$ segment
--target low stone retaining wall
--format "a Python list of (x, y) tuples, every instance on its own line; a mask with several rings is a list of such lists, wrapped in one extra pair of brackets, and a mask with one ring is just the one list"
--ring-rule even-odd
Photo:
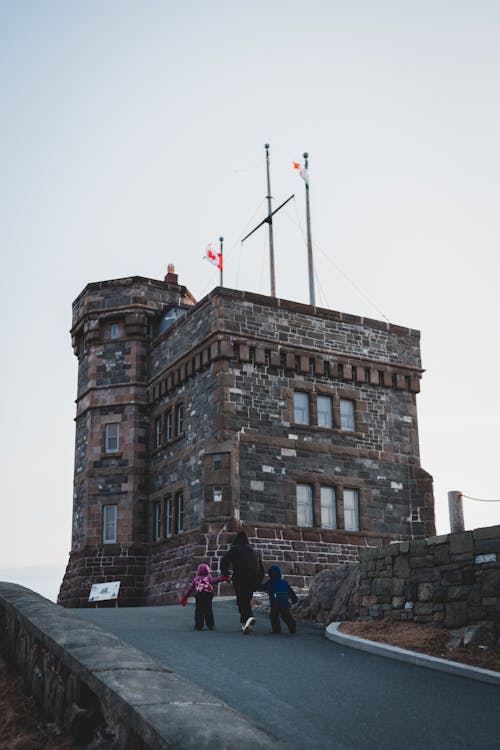
[[(88, 745), (97, 739), (96, 746), (124, 750), (220, 750), (238, 748), (245, 750), (281, 748), (285, 747), (221, 701), (171, 671), (138, 650), (29, 590), (19, 585), (0, 582), (0, 649), (22, 674), (27, 687), (48, 718), (62, 728), (69, 730), (81, 744)], [(203, 715), (203, 721), (192, 721), (193, 714)]]
[(500, 525), (470, 531), (390, 544), (380, 548), (360, 551), (361, 568), (359, 598), (359, 614), (376, 618), (387, 616), (397, 619), (421, 622), (437, 621), (452, 629), (482, 621), (494, 622), (500, 632)]

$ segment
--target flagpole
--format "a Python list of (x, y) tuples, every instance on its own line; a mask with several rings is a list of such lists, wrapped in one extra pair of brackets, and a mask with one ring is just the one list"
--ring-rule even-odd
[(267, 220), (269, 227), (270, 260), (270, 276), (271, 296), (276, 298), (275, 279), (274, 250), (273, 240), (272, 217), (271, 192), (270, 185), (269, 144), (265, 144), (266, 154), (267, 185), (268, 194), (267, 196), (268, 206), (268, 216)]
[(308, 159), (308, 152), (304, 152), (303, 156), (305, 161), (304, 164), (305, 173), (306, 207), (307, 238), (308, 256), (309, 287), (310, 301), (310, 306), (315, 306), (314, 270), (313, 269), (313, 257), (311, 233), (310, 208), (309, 193)]
[(220, 245), (220, 286), (223, 287), (223, 238), (224, 240), (223, 236), (219, 237)]

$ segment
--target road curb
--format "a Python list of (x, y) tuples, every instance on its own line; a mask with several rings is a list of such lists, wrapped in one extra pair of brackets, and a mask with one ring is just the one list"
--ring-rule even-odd
[(326, 638), (339, 644), (374, 654), (428, 668), (500, 686), (500, 673), (494, 671), (471, 666), (384, 644), (343, 633), (339, 629), (341, 622), (336, 622), (328, 625), (325, 630)]

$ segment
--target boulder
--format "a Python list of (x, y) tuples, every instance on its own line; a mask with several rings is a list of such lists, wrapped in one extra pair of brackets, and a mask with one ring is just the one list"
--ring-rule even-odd
[(451, 636), (447, 645), (448, 650), (454, 650), (461, 647), (466, 647), (470, 645), (474, 645), (481, 649), (486, 649), (496, 645), (497, 637), (494, 624), (487, 622), (480, 622), (475, 624), (456, 629), (451, 631)]
[(353, 563), (340, 566), (334, 569), (326, 569), (318, 573), (313, 579), (310, 586), (308, 596), (294, 609), (299, 616), (312, 618), (318, 622), (327, 624), (334, 621), (349, 620), (356, 618), (358, 613), (360, 567), (358, 563)]

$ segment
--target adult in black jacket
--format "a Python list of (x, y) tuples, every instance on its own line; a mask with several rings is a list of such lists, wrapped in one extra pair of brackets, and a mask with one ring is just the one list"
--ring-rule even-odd
[(264, 576), (264, 571), (262, 563), (257, 554), (250, 544), (245, 531), (240, 531), (236, 535), (231, 548), (221, 557), (221, 575), (228, 576), (230, 567), (232, 571), (232, 581), (236, 596), (236, 600), (239, 611), (242, 630), (245, 634), (249, 633), (255, 623), (252, 610), (251, 601), (255, 589), (259, 586)]

